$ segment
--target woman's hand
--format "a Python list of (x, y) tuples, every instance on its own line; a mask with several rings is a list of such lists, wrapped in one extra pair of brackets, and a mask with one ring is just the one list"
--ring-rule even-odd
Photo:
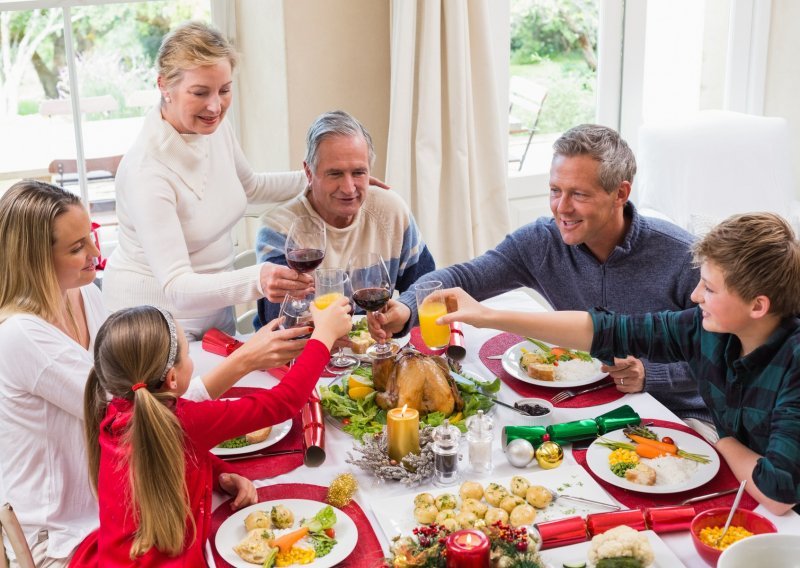
[(253, 482), (235, 473), (222, 473), (219, 477), (219, 483), (221, 488), (227, 493), (234, 496), (234, 500), (231, 504), (231, 509), (235, 511), (244, 507), (257, 503), (257, 492)]
[(278, 328), (282, 318), (276, 318), (264, 326), (249, 339), (236, 352), (245, 350), (243, 354), (250, 363), (249, 367), (253, 370), (267, 369), (282, 366), (299, 356), (307, 341), (294, 339), (309, 333), (311, 327), (301, 327), (282, 330)]
[(624, 359), (614, 358), (614, 365), (601, 365), (601, 371), (606, 372), (611, 376), (619, 391), (625, 393), (636, 393), (644, 390), (645, 382), (645, 371), (642, 362), (634, 357), (630, 356)]
[(318, 309), (312, 301), (310, 307), (315, 327), (312, 337), (322, 342), (331, 350), (336, 341), (347, 334), (351, 330), (352, 322), (350, 311), (349, 299), (343, 296), (334, 301), (326, 308), (322, 310)]
[(312, 275), (299, 273), (292, 269), (287, 267), (270, 263), (265, 263), (261, 265), (260, 281), (261, 287), (265, 297), (272, 303), (281, 303), (287, 294), (297, 297), (304, 297), (313, 292), (313, 279)]
[(391, 189), (389, 185), (388, 185), (384, 182), (374, 177), (370, 176), (369, 179), (369, 185), (374, 186), (376, 186), (386, 190)]

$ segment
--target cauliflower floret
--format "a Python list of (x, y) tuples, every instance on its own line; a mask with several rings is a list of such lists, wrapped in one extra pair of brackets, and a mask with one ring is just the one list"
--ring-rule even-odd
[(588, 561), (595, 566), (602, 559), (622, 557), (634, 558), (640, 561), (643, 568), (650, 566), (654, 561), (654, 555), (647, 536), (629, 527), (622, 525), (593, 537), (588, 554)]

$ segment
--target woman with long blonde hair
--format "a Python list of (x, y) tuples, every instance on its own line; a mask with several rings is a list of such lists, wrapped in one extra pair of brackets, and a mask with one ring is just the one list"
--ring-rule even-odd
[(38, 566), (65, 566), (78, 543), (98, 525), (96, 502), (87, 485), (86, 455), (82, 440), (83, 420), (82, 395), (92, 360), (91, 350), (96, 333), (106, 316), (99, 289), (92, 284), (95, 278), (95, 259), (99, 253), (92, 238), (90, 218), (77, 196), (59, 187), (30, 179), (15, 184), (0, 199), (0, 431), (0, 502), (12, 503)]
[[(209, 532), (212, 507), (211, 487), (219, 481), (227, 491), (235, 495), (234, 507), (253, 504), (257, 497), (252, 483), (243, 478), (225, 488), (227, 465), (208, 451), (225, 440), (293, 418), (308, 399), (329, 357), (331, 345), (350, 329), (349, 300), (341, 298), (322, 311), (311, 305), (316, 327), (300, 357), (277, 387), (234, 400), (193, 402), (178, 397), (185, 392), (193, 369), (184, 333), (170, 313), (150, 305), (121, 310), (111, 315), (98, 333), (95, 348), (95, 365), (90, 374), (85, 393), (86, 435), (91, 480), (99, 499), (100, 528), (83, 543), (73, 560), (73, 566), (87, 567), (158, 566), (205, 566), (203, 551)], [(209, 392), (223, 392), (235, 382), (236, 371), (247, 360), (259, 356), (261, 331), (221, 363), (216, 374), (204, 378)]]

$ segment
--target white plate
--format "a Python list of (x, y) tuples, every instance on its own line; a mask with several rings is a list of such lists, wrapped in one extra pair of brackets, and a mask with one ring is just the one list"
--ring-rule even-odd
[[(220, 555), (225, 561), (237, 568), (252, 568), (256, 565), (247, 562), (242, 559), (233, 551), (233, 547), (243, 540), (247, 535), (243, 520), (253, 511), (269, 511), (273, 506), (284, 505), (293, 512), (295, 520), (294, 528), (298, 528), (300, 519), (312, 517), (327, 504), (316, 501), (300, 499), (285, 499), (258, 503), (238, 511), (225, 520), (219, 528), (216, 535), (215, 544)], [(356, 545), (358, 535), (356, 526), (352, 519), (344, 512), (335, 508), (337, 521), (334, 527), (337, 543), (327, 555), (303, 566), (314, 568), (326, 568), (334, 566), (345, 559), (352, 552)]]
[[(543, 560), (553, 567), (559, 568), (566, 563), (575, 562), (588, 562), (588, 553), (591, 543), (587, 541), (568, 546), (545, 550), (540, 553)], [(642, 531), (647, 537), (652, 547), (655, 559), (654, 563), (647, 568), (680, 568), (685, 566), (656, 533), (649, 531)]]
[(216, 447), (211, 449), (211, 453), (221, 457), (245, 454), (255, 452), (275, 444), (287, 436), (292, 426), (292, 418), (287, 421), (274, 425), (269, 435), (264, 441), (257, 443), (235, 448), (224, 448)]
[[(579, 465), (563, 465), (553, 470), (532, 469), (528, 470), (521, 469), (517, 475), (527, 478), (532, 485), (542, 485), (550, 489), (576, 497), (581, 497), (611, 504), (616, 504), (593, 478)], [(414, 498), (417, 494), (426, 492), (436, 496), (445, 493), (450, 493), (456, 496), (459, 503), (458, 492), (460, 487), (460, 483), (447, 488), (419, 488), (415, 491), (401, 496), (373, 500), (372, 507), (376, 518), (388, 540), (398, 535), (411, 536), (413, 529), (418, 525), (414, 518)], [(609, 509), (564, 499), (552, 502), (543, 510), (537, 510), (536, 523), (577, 515), (584, 516), (589, 513), (608, 512)], [(494, 478), (487, 478), (476, 479), (485, 487), (492, 482), (500, 484), (507, 488), (512, 477)], [(471, 480), (469, 475), (462, 472), (461, 481)]]
[[(392, 338), (391, 342), (396, 345), (398, 350), (410, 342), (410, 334), (405, 334), (407, 335)], [(350, 348), (343, 348), (343, 354), (347, 355), (351, 355), (363, 362), (370, 362), (370, 357), (365, 354), (354, 354)], [(362, 314), (360, 315), (356, 315), (352, 318), (354, 323), (364, 319), (366, 316)]]
[(747, 568), (755, 566), (767, 566), (775, 568), (796, 568), (798, 564), (797, 559), (800, 555), (800, 535), (794, 534), (773, 534), (756, 535), (739, 540), (723, 551), (717, 564), (718, 568)]
[[(586, 456), (587, 465), (597, 476), (611, 484), (621, 488), (643, 493), (660, 494), (676, 493), (696, 488), (712, 480), (720, 468), (720, 460), (716, 451), (705, 441), (691, 434), (669, 428), (651, 427), (650, 429), (658, 435), (660, 440), (663, 436), (668, 436), (673, 439), (679, 448), (688, 452), (706, 455), (710, 458), (711, 462), (707, 464), (698, 463), (695, 474), (684, 482), (679, 484), (647, 486), (633, 483), (617, 476), (609, 469), (608, 457), (612, 450), (598, 444), (599, 439), (594, 441), (588, 448)], [(630, 442), (624, 435), (622, 430), (606, 433), (604, 438), (614, 441)], [(642, 463), (648, 463), (648, 459), (642, 459)]]
[(563, 380), (547, 381), (532, 378), (520, 367), (519, 362), (522, 352), (523, 347), (529, 351), (536, 349), (535, 345), (527, 341), (523, 341), (518, 344), (511, 347), (504, 353), (501, 360), (504, 370), (514, 377), (524, 382), (541, 386), (561, 389), (588, 385), (596, 382), (602, 379), (608, 375), (607, 373), (599, 373), (588, 378), (572, 381)]

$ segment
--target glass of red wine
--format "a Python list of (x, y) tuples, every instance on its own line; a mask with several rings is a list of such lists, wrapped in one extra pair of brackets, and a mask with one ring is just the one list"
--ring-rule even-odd
[[(352, 257), (349, 264), (349, 270), (354, 302), (365, 311), (370, 312), (380, 311), (392, 296), (392, 286), (388, 270), (385, 263), (380, 254), (376, 253), (361, 253)], [(392, 346), (387, 343), (376, 343), (367, 348), (367, 354), (373, 357), (384, 357), (392, 352)]]
[[(287, 265), (294, 270), (300, 273), (311, 273), (323, 262), (326, 246), (326, 230), (324, 222), (320, 218), (309, 216), (299, 216), (293, 221), (286, 239), (285, 250)], [(308, 309), (308, 300), (300, 298), (291, 298), (295, 309)]]

